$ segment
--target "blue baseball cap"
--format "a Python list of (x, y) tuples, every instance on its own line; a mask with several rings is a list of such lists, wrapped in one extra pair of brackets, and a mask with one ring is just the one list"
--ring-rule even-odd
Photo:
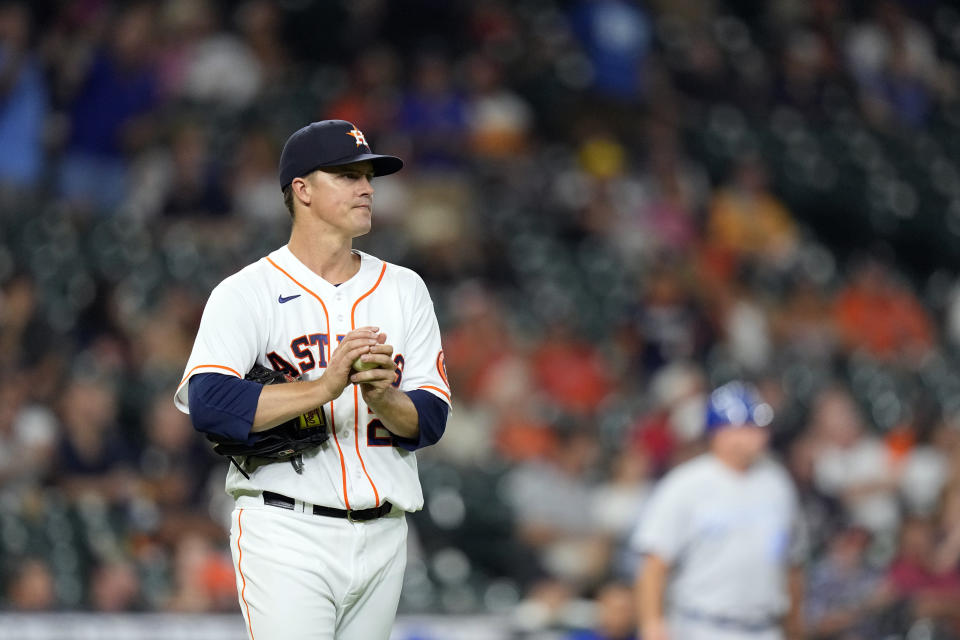
[(733, 381), (714, 390), (709, 397), (707, 403), (705, 431), (709, 435), (717, 430), (729, 426), (750, 426), (765, 427), (770, 425), (774, 416), (773, 408), (762, 400), (756, 388), (752, 385), (739, 381)]
[(394, 156), (374, 154), (361, 131), (352, 123), (341, 120), (325, 120), (312, 123), (294, 132), (285, 143), (281, 154), (278, 172), (281, 190), (290, 184), (294, 178), (304, 176), (319, 168), (342, 165), (369, 160), (373, 163), (374, 176), (380, 176), (395, 173), (403, 167), (403, 160)]

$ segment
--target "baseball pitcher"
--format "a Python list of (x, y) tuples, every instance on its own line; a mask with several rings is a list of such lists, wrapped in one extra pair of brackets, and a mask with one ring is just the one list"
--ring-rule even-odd
[(345, 120), (314, 122), (290, 135), (280, 156), (279, 179), (285, 203), (293, 219), (289, 243), (225, 279), (211, 292), (175, 403), (231, 462), (225, 489), (236, 501), (231, 528), (231, 544), (241, 611), (251, 640), (387, 639), (396, 613), (406, 559), (406, 514), (424, 505), (414, 451), (440, 439), (451, 405), (438, 324), (426, 285), (415, 272), (352, 249), (352, 240), (371, 230), (374, 177), (395, 173), (404, 165), (398, 157), (373, 154), (361, 131)]

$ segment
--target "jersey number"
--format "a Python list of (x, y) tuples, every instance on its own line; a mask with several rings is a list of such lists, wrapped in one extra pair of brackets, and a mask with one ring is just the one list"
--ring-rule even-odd
[[(394, 446), (393, 435), (384, 425), (380, 419), (374, 418), (368, 422), (367, 429), (367, 446)], [(404, 358), (401, 354), (397, 354), (394, 359), (396, 377), (391, 386), (398, 387), (402, 378), (404, 362)], [(369, 408), (367, 412), (372, 413)]]

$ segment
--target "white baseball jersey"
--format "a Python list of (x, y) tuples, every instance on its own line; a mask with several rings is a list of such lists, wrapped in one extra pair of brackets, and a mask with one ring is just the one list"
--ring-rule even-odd
[[(340, 285), (332, 285), (305, 266), (284, 246), (222, 281), (211, 294), (204, 311), (195, 344), (174, 401), (186, 413), (190, 376), (210, 372), (243, 377), (256, 363), (274, 369), (288, 369), (309, 381), (321, 377), (340, 339), (351, 330), (365, 326), (379, 327), (393, 347), (400, 391), (424, 389), (450, 403), (439, 329), (427, 287), (417, 273), (355, 250), (362, 260), (358, 273)], [(322, 408), (331, 437), (320, 447), (303, 453), (303, 474), (297, 474), (289, 463), (274, 463), (257, 466), (246, 479), (232, 464), (226, 482), (226, 491), (235, 497), (267, 490), (314, 504), (345, 509), (365, 509), (381, 505), (386, 499), (404, 511), (417, 511), (423, 504), (415, 454), (392, 445), (393, 437), (366, 405), (357, 386), (349, 383), (342, 395)]]
[(803, 561), (806, 545), (795, 490), (782, 466), (767, 458), (762, 458), (743, 473), (736, 472), (711, 454), (704, 454), (675, 468), (657, 486), (641, 518), (632, 542), (638, 551), (657, 555), (672, 567), (666, 605), (671, 613), (686, 610), (702, 615), (753, 621), (773, 619), (785, 613), (788, 607), (787, 568)]

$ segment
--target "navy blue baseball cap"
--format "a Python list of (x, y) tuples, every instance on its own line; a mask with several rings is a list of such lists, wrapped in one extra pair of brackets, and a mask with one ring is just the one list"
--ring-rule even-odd
[(730, 426), (750, 426), (765, 427), (770, 425), (774, 415), (772, 407), (761, 399), (759, 393), (753, 385), (738, 381), (734, 381), (726, 384), (713, 391), (707, 401), (705, 431), (708, 435), (719, 429)]
[(293, 133), (286, 142), (281, 154), (279, 168), (281, 190), (291, 183), (294, 178), (304, 176), (319, 168), (341, 165), (370, 160), (373, 164), (374, 176), (380, 176), (395, 173), (403, 167), (403, 160), (394, 156), (374, 154), (361, 131), (351, 123), (343, 120), (326, 120), (312, 123)]

